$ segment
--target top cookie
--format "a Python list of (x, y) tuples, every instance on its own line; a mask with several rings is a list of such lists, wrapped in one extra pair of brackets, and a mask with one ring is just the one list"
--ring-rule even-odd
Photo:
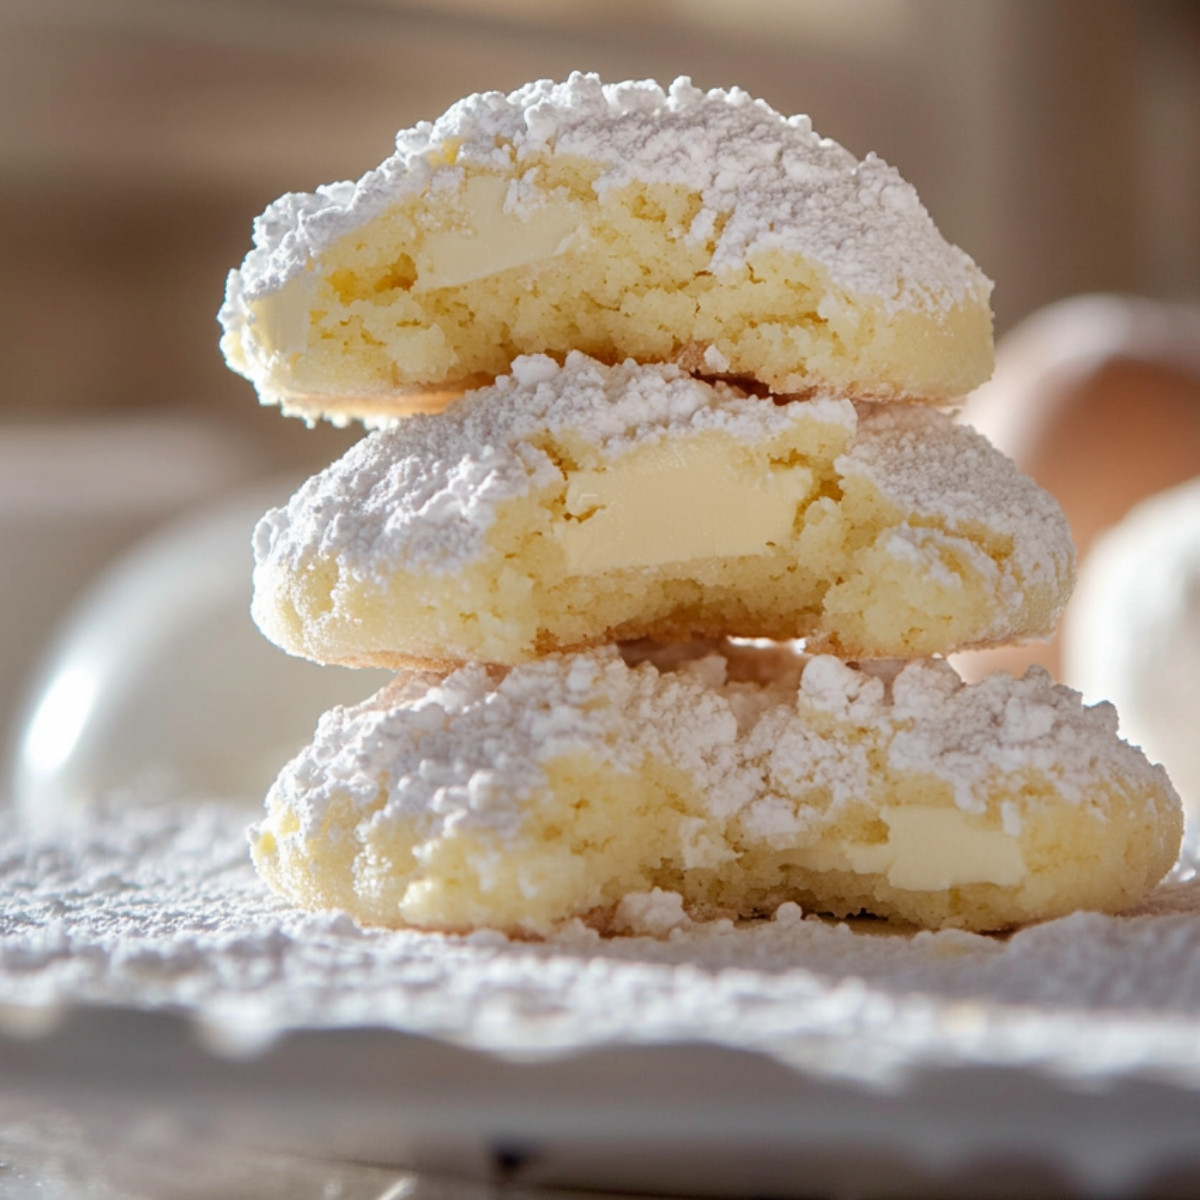
[(507, 96), (491, 92), (464, 99), (438, 120), (398, 134), (396, 154), (361, 179), (281, 197), (255, 223), (255, 247), (227, 282), (222, 347), (230, 365), (255, 383), (262, 399), (298, 416), (379, 423), (413, 411), (436, 410), (466, 389), (503, 375), (518, 354), (580, 350), (602, 361), (671, 361), (699, 374), (752, 380), (781, 395), (818, 389), (854, 398), (951, 403), (987, 378), (993, 365), (989, 282), (965, 253), (944, 241), (910, 185), (873, 154), (861, 162), (839, 145), (814, 133), (807, 117), (785, 118), (739, 89), (702, 91), (680, 78), (666, 92), (653, 81), (603, 85), (595, 75), (574, 74), (566, 83), (534, 82)]

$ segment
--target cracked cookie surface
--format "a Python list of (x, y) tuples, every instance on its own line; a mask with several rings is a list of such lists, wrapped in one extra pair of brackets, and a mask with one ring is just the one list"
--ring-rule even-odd
[(229, 280), (221, 318), (226, 361), (255, 383), (262, 400), (311, 419), (384, 421), (410, 411), (436, 411), (462, 392), (504, 374), (520, 354), (581, 350), (605, 361), (670, 361), (709, 374), (754, 379), (779, 394), (818, 389), (860, 399), (955, 402), (989, 376), (992, 366), (991, 284), (964, 252), (944, 241), (910, 185), (873, 154), (862, 160), (813, 131), (807, 117), (785, 118), (738, 89), (703, 92), (681, 78), (665, 91), (653, 82), (604, 85), (595, 76), (576, 74), (562, 84), (540, 81), (513, 92), (468, 96), (438, 120), (398, 134), (396, 154), (360, 179), (280, 198), (255, 223), (255, 248)]
[(324, 662), (387, 666), (522, 662), (550, 652), (640, 637), (669, 642), (716, 636), (796, 638), (843, 657), (915, 657), (1048, 635), (1074, 581), (1074, 555), (1067, 526), (1055, 502), (977, 434), (926, 406), (858, 405), (825, 396), (775, 405), (723, 384), (709, 385), (671, 366), (603, 365), (576, 353), (561, 367), (545, 356), (519, 359), (512, 375), (467, 396), (443, 414), (420, 416), (370, 435), (261, 522), (256, 535), (254, 616), (267, 636), (288, 651)]
[(254, 862), (270, 886), (304, 908), (342, 908), (364, 923), (459, 931), (488, 926), (516, 935), (544, 935), (575, 916), (612, 933), (651, 905), (695, 918), (764, 916), (786, 901), (835, 916), (866, 912), (932, 928), (1000, 929), (1081, 909), (1117, 911), (1138, 901), (1166, 873), (1178, 852), (1182, 826), (1179, 802), (1164, 772), (1118, 738), (1112, 705), (1088, 707), (1036, 667), (1021, 681), (999, 674), (970, 687), (941, 659), (855, 668), (828, 656), (807, 658), (784, 646), (716, 644), (672, 648), (610, 647), (505, 670), (472, 665), (451, 674), (409, 673), (355, 709), (335, 709), (322, 718), (313, 743), (285, 768), (267, 799), (267, 817), (251, 832)]

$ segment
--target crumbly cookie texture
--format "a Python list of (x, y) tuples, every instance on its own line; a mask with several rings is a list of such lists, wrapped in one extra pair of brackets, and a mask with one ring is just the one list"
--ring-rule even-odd
[(407, 674), (358, 708), (334, 710), (321, 719), (314, 742), (286, 767), (267, 798), (267, 816), (251, 833), (254, 862), (270, 886), (303, 908), (346, 910), (364, 923), (458, 931), (490, 926), (516, 935), (544, 935), (572, 917), (614, 933), (629, 925), (665, 932), (682, 919), (764, 916), (786, 900), (834, 916), (870, 912), (932, 928), (1000, 929), (1081, 909), (1117, 911), (1139, 900), (1171, 867), (1183, 830), (1179, 802), (1163, 770), (1118, 738), (1112, 705), (1088, 707), (1037, 667), (1019, 681), (1001, 674), (969, 687), (940, 659), (856, 667), (830, 657), (805, 658), (786, 647), (717, 644), (621, 654), (614, 646), (504, 670), (472, 665), (450, 675)]
[(453, 396), (503, 374), (520, 353), (583, 351), (605, 361), (675, 361), (698, 373), (755, 379), (779, 394), (818, 388), (860, 398), (953, 401), (989, 377), (992, 365), (990, 284), (965, 253), (944, 241), (910, 185), (873, 154), (862, 160), (814, 133), (807, 117), (785, 118), (739, 89), (702, 91), (680, 78), (666, 92), (653, 81), (604, 85), (593, 75), (574, 74), (566, 83), (534, 82), (509, 95), (488, 93), (463, 99), (438, 120), (398, 134), (396, 153), (362, 178), (280, 198), (255, 222), (255, 247), (229, 279), (221, 320), (226, 361), (255, 384), (263, 401), (306, 417), (377, 422), (411, 411), (439, 409)]
[(826, 396), (772, 405), (723, 384), (709, 385), (670, 365), (609, 367), (573, 353), (562, 367), (546, 356), (518, 359), (513, 373), (440, 414), (419, 416), (367, 437), (260, 522), (255, 539), (254, 617), (268, 637), (290, 652), (327, 662), (396, 667), (477, 661), (510, 664), (560, 650), (640, 637), (670, 642), (723, 635), (811, 639), (808, 645), (849, 657), (914, 657), (1050, 634), (1074, 580), (1074, 551), (1057, 503), (977, 434), (926, 406), (860, 405)]

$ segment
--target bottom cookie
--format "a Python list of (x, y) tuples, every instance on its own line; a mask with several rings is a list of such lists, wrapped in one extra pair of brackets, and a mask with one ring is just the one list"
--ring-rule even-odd
[(779, 646), (722, 643), (644, 650), (637, 645), (561, 655), (507, 670), (470, 665), (451, 674), (407, 673), (359, 707), (334, 709), (320, 720), (314, 742), (286, 767), (267, 797), (267, 816), (251, 833), (253, 859), (268, 885), (303, 908), (345, 910), (364, 923), (459, 932), (486, 926), (516, 935), (545, 935), (572, 917), (617, 933), (655, 888), (676, 895), (664, 903), (694, 919), (765, 916), (787, 900), (830, 915), (874, 914), (928, 927), (997, 930), (1082, 909), (1117, 911), (1141, 898), (1175, 862), (1182, 833), (1181, 805), (1163, 770), (1117, 737), (1117, 715), (1109, 704), (1090, 708), (1036, 667), (1019, 681), (1001, 674), (969, 687), (941, 659), (856, 666)]

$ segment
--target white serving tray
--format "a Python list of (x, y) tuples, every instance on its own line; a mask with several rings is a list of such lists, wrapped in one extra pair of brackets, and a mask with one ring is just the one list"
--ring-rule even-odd
[(269, 1196), (272, 1163), (294, 1196), (307, 1163), (313, 1179), (339, 1164), (495, 1184), (700, 1196), (933, 1196), (1190, 1194), (1200, 1190), (1200, 1090), (1135, 1072), (1080, 1084), (1035, 1068), (945, 1064), (916, 1068), (891, 1090), (814, 1073), (749, 1051), (704, 1044), (610, 1045), (517, 1057), (456, 1047), (441, 1040), (380, 1028), (298, 1030), (253, 1055), (232, 1057), (213, 1049), (185, 1014), (81, 1006), (61, 1013), (50, 1030), (29, 1037), (30, 1022), (48, 1015), (7, 1011), (0, 1043), (0, 1095), (5, 1111), (37, 1111), (70, 1120), (76, 1158), (86, 1146), (94, 1174), (108, 1166), (126, 1180), (141, 1173), (158, 1178), (154, 1197), (197, 1196), (207, 1168), (216, 1188), (230, 1155), (257, 1165), (255, 1195)]

